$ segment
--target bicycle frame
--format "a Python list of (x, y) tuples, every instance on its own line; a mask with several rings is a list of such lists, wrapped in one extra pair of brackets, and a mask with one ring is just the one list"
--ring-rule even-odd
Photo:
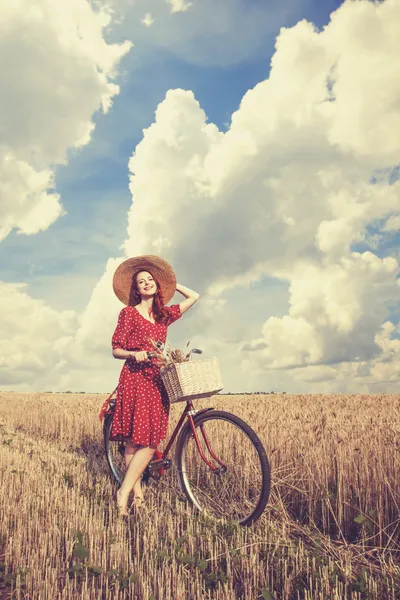
[(210, 408), (203, 409), (197, 412), (193, 405), (192, 401), (188, 400), (185, 408), (165, 449), (162, 454), (162, 458), (155, 459), (151, 463), (152, 468), (157, 468), (158, 464), (162, 467), (186, 417), (189, 422), (197, 448), (203, 460), (211, 470), (217, 473), (221, 471), (221, 468), (226, 470), (226, 465), (216, 456), (211, 447), (210, 442), (202, 425), (199, 426), (208, 451), (212, 457), (221, 467), (214, 466), (206, 457), (202, 448), (196, 429), (193, 417), (193, 414), (200, 414), (214, 409)]
[[(164, 451), (162, 452), (161, 457), (153, 459), (148, 466), (152, 469), (161, 470), (161, 475), (163, 471), (163, 467), (167, 461), (168, 454), (174, 442), (180, 431), (184, 421), (187, 417), (199, 453), (202, 459), (212, 471), (217, 474), (226, 469), (226, 465), (217, 457), (213, 451), (209, 440), (206, 434), (204, 427), (200, 425), (202, 436), (208, 451), (211, 456), (220, 466), (218, 467), (214, 466), (206, 457), (200, 442), (196, 429), (193, 416), (195, 414), (199, 415), (214, 409), (212, 407), (196, 411), (192, 401), (187, 400), (185, 408), (172, 434)], [(111, 401), (111, 407), (108, 412), (113, 411), (114, 407)], [(125, 452), (121, 448), (121, 453)]]

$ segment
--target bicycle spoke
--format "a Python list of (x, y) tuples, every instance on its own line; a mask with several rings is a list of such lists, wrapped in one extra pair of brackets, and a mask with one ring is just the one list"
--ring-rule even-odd
[(262, 461), (254, 441), (240, 424), (240, 418), (221, 418), (220, 414), (212, 413), (196, 423), (197, 436), (208, 462), (217, 467), (221, 466), (211, 456), (201, 432), (200, 423), (205, 433), (212, 452), (226, 468), (219, 468), (215, 473), (201, 457), (192, 433), (188, 434), (180, 451), (181, 475), (183, 486), (189, 498), (197, 508), (211, 514), (217, 518), (233, 519), (243, 523), (251, 519), (259, 509), (261, 503), (264, 502), (261, 512), (266, 503), (269, 492), (269, 467), (266, 457)]

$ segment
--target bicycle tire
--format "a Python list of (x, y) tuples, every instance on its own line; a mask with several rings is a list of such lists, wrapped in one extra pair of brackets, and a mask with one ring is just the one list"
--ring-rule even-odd
[[(217, 422), (224, 421), (232, 424), (244, 433), (248, 439), (258, 458), (259, 462), (262, 482), (257, 503), (249, 514), (235, 518), (241, 526), (248, 526), (254, 523), (263, 513), (267, 505), (270, 493), (271, 481), (271, 474), (269, 461), (264, 447), (261, 441), (255, 432), (245, 421), (233, 414), (223, 411), (213, 411), (215, 410), (194, 417), (195, 426), (197, 431), (200, 425), (204, 425), (208, 422), (213, 421)], [(200, 499), (201, 495), (189, 481), (185, 455), (190, 440), (193, 439), (193, 434), (189, 423), (187, 422), (181, 432), (177, 442), (176, 453), (176, 460), (178, 472), (178, 478), (181, 489), (192, 506), (199, 512), (207, 511), (204, 504)], [(244, 465), (237, 465), (237, 471), (241, 470)], [(203, 460), (203, 470), (207, 469)], [(197, 455), (201, 459), (198, 451), (196, 447)], [(208, 474), (213, 472), (208, 468)], [(231, 469), (231, 473), (234, 474), (234, 469)], [(226, 487), (227, 492), (230, 487)]]
[[(117, 461), (114, 455), (114, 448), (120, 447), (121, 443), (114, 441), (110, 441), (110, 436), (112, 424), (113, 412), (105, 414), (103, 426), (104, 448), (107, 461), (113, 477), (117, 484), (121, 484), (123, 479), (123, 472), (117, 463)], [(122, 460), (122, 454), (121, 457)]]

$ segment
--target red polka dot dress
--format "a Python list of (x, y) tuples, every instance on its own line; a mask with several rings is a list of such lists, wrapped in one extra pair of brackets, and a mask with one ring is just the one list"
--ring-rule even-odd
[[(118, 384), (115, 408), (110, 436), (110, 440), (121, 440), (129, 437), (133, 443), (156, 448), (159, 443), (166, 437), (169, 412), (169, 400), (160, 376), (160, 368), (152, 360), (137, 364), (135, 360), (126, 360), (122, 369)], [(181, 317), (180, 306), (177, 304), (165, 307), (169, 314), (166, 324), (153, 323), (143, 317), (135, 307), (127, 306), (121, 310), (116, 328), (112, 338), (112, 347), (132, 350), (153, 351), (153, 347), (149, 339), (166, 343), (168, 326)]]

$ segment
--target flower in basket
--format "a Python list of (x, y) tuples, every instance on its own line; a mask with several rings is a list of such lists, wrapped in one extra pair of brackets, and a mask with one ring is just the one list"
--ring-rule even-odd
[(153, 347), (152, 351), (154, 355), (155, 361), (159, 363), (160, 366), (165, 367), (171, 364), (185, 362), (190, 360), (191, 351), (186, 354), (180, 349), (173, 349), (169, 342), (166, 347), (163, 344), (152, 339), (149, 339)]

